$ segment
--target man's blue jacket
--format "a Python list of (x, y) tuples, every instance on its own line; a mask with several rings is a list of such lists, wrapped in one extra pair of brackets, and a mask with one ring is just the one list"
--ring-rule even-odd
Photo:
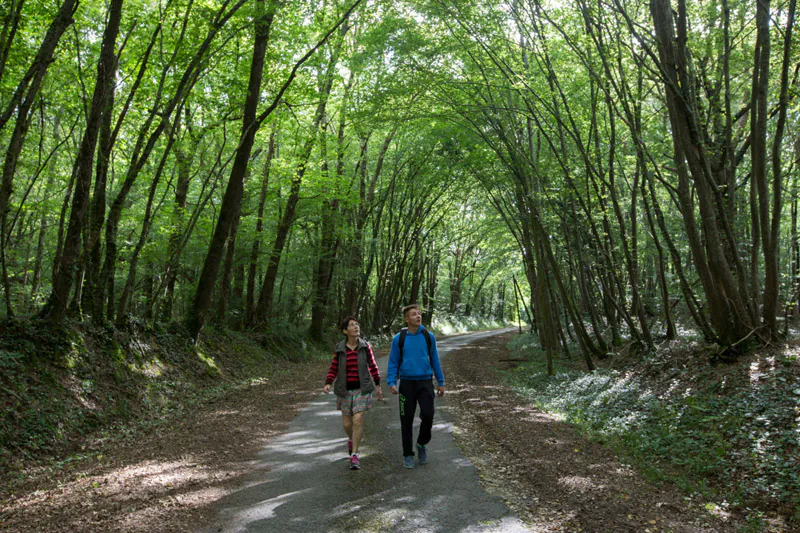
[(414, 380), (428, 380), (434, 373), (439, 386), (444, 386), (444, 377), (440, 362), (435, 338), (433, 334), (429, 332), (431, 339), (430, 357), (429, 358), (427, 343), (423, 332), (424, 326), (421, 325), (417, 332), (413, 334), (409, 331), (406, 335), (403, 348), (403, 354), (402, 367), (398, 369), (398, 364), (400, 356), (399, 343), (399, 333), (394, 336), (391, 346), (388, 365), (386, 382), (389, 387), (396, 385), (397, 379)]

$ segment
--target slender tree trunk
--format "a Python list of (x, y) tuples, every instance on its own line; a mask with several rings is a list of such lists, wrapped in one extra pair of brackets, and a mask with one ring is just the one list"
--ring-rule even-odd
[[(312, 304), (310, 335), (315, 341), (321, 341), (323, 337), (325, 315), (330, 297), (330, 290), (338, 248), (339, 240), (335, 235), (339, 212), (339, 206), (338, 191), (326, 191), (322, 194), (332, 194), (333, 198), (323, 200), (321, 208), (322, 212), (320, 250), (312, 286), (313, 299)], [(345, 109), (353, 79), (351, 74), (345, 86), (337, 137), (337, 150), (336, 183), (340, 183), (343, 178), (345, 149), (344, 142), (347, 115)], [(328, 177), (329, 171), (327, 159), (327, 141), (324, 134), (320, 144), (321, 173), (324, 178)], [(328, 128), (323, 127), (323, 133)]]
[(223, 273), (220, 285), (219, 295), (215, 318), (216, 318), (216, 323), (221, 325), (225, 324), (226, 315), (229, 305), (231, 289), (231, 282), (236, 252), (236, 240), (240, 219), (240, 211), (234, 218), (226, 248), (225, 259), (223, 267)]
[[(184, 137), (174, 150), (178, 175), (172, 214), (172, 224), (168, 247), (168, 261), (165, 271), (165, 291), (164, 300), (160, 312), (161, 320), (168, 321), (172, 319), (174, 296), (178, 265), (177, 258), (181, 245), (182, 235), (185, 228), (186, 214), (186, 204), (191, 177), (191, 163), (193, 159), (187, 152), (187, 148), (193, 154), (193, 148), (185, 145), (192, 143), (191, 133), (187, 133), (188, 138)], [(188, 123), (188, 111), (187, 109), (186, 129), (190, 130)]]
[(777, 333), (776, 316), (778, 289), (777, 257), (773, 243), (769, 212), (769, 196), (767, 178), (767, 134), (770, 49), (769, 21), (770, 0), (759, 0), (756, 4), (756, 24), (757, 28), (751, 97), (750, 139), (751, 143), (751, 188), (756, 194), (757, 208), (761, 243), (764, 260), (765, 282), (763, 298), (763, 319), (771, 335)]
[(220, 214), (209, 247), (188, 318), (187, 323), (192, 338), (197, 339), (207, 317), (224, 248), (230, 236), (232, 226), (240, 208), (244, 182), (254, 141), (258, 126), (256, 115), (260, 94), (266, 52), (271, 26), (278, 6), (273, 0), (266, 7), (264, 0), (257, 0), (254, 44), (250, 72), (247, 97), (245, 102), (241, 136), (226, 190), (220, 209)]
[(86, 270), (86, 282), (83, 297), (83, 309), (90, 314), (95, 324), (103, 321), (102, 289), (98, 285), (98, 279), (102, 258), (102, 245), (101, 240), (102, 228), (105, 218), (107, 177), (110, 164), (111, 150), (111, 135), (114, 101), (114, 89), (112, 85), (108, 99), (101, 126), (93, 197), (90, 209), (88, 236), (85, 253), (87, 257)]
[[(269, 319), (272, 313), (274, 290), (283, 251), (289, 231), (293, 223), (301, 186), (310, 157), (319, 135), (320, 126), (325, 116), (326, 108), (333, 84), (333, 73), (337, 63), (342, 43), (341, 39), (334, 48), (329, 62), (320, 84), (319, 91), (320, 101), (317, 108), (311, 131), (300, 153), (299, 160), (293, 175), (290, 190), (281, 220), (278, 225), (276, 236), (269, 257), (266, 271), (254, 318), (255, 322), (264, 323)], [(345, 25), (344, 32), (348, 31)]]
[(668, 282), (666, 276), (666, 263), (663, 248), (659, 239), (653, 215), (650, 210), (647, 191), (647, 175), (642, 177), (641, 184), (642, 198), (644, 205), (644, 209), (654, 244), (656, 248), (658, 257), (657, 261), (658, 279), (661, 290), (662, 304), (664, 311), (664, 317), (666, 329), (666, 338), (670, 340), (676, 338), (676, 329), (672, 313), (672, 307), (670, 303)]
[[(784, 35), (784, 52), (781, 71), (778, 117), (772, 148), (772, 216), (768, 226), (770, 243), (768, 254), (766, 248), (764, 253), (765, 269), (764, 320), (771, 331), (773, 338), (779, 334), (776, 317), (778, 311), (780, 291), (779, 252), (779, 236), (782, 207), (782, 182), (783, 178), (781, 162), (782, 143), (787, 116), (789, 84), (788, 77), (791, 57), (793, 26), (795, 18), (796, 0), (790, 0), (787, 16), (787, 26)], [(760, 1), (757, 10), (766, 9), (765, 19), (767, 43), (769, 42), (769, 1), (764, 7)], [(763, 57), (769, 64), (769, 44), (766, 49)], [(768, 85), (768, 75), (764, 74), (763, 84)]]
[(6, 63), (19, 26), (24, 0), (11, 0), (11, 4), (6, 6), (2, 13), (4, 19), (2, 32), (0, 32), (0, 82), (2, 82)]
[(42, 311), (42, 315), (56, 321), (61, 321), (66, 311), (70, 289), (77, 264), (86, 209), (89, 198), (95, 150), (100, 126), (112, 85), (115, 81), (116, 68), (115, 45), (120, 25), (123, 0), (111, 0), (109, 7), (108, 21), (104, 34), (95, 89), (90, 109), (87, 125), (76, 162), (76, 178), (70, 218), (58, 273), (53, 283), (53, 289), (49, 300)]
[[(73, 23), (73, 16), (78, 6), (78, 0), (64, 0), (61, 4), (58, 12), (49, 27), (45, 35), (34, 59), (9, 100), (4, 111), (0, 115), (0, 132), (16, 111), (18, 121), (22, 118), (27, 121), (26, 115), (21, 113), (21, 103), (27, 100), (29, 110), (38, 93), (43, 79), (49, 67), (52, 63), (55, 50), (63, 34)], [(11, 43), (9, 39), (5, 46), (10, 50)], [(21, 10), (22, 4), (17, 6)], [(9, 53), (3, 50), (4, 55)], [(0, 203), (0, 208), (4, 207)]]
[(168, 158), (175, 140), (175, 135), (171, 134), (168, 141), (163, 155), (151, 183), (140, 235), (129, 260), (129, 272), (121, 295), (116, 314), (116, 320), (117, 324), (123, 324), (128, 310), (129, 301), (133, 299), (134, 287), (138, 262), (141, 252), (146, 244), (155, 214), (154, 201), (158, 186)]
[(264, 213), (269, 182), (272, 161), (276, 154), (276, 146), (277, 124), (270, 135), (268, 150), (264, 167), (262, 183), (258, 207), (258, 212), (256, 224), (256, 233), (251, 250), (248, 271), (245, 321), (246, 325), (252, 322), (255, 310), (255, 290), (259, 256), (262, 238)]

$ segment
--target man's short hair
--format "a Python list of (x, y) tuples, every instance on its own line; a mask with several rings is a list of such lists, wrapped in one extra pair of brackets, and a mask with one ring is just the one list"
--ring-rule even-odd
[(419, 304), (414, 303), (403, 307), (402, 311), (404, 318), (410, 310), (415, 309), (419, 310), (420, 308)]
[(359, 323), (358, 319), (354, 316), (346, 316), (348, 317), (344, 318), (340, 325), (340, 330), (344, 330), (348, 329), (350, 321), (356, 321), (354, 322)]

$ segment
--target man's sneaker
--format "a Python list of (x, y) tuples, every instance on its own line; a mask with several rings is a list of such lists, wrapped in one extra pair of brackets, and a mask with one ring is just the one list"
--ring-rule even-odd
[(360, 469), (360, 466), (358, 457), (355, 453), (350, 456), (350, 469), (352, 470), (356, 470)]
[(353, 452), (353, 441), (350, 439), (349, 438), (347, 442), (348, 448), (348, 455), (351, 456), (352, 456)]
[(412, 456), (404, 456), (403, 462), (403, 466), (406, 468), (412, 469), (415, 467), (413, 454)]
[(417, 444), (418, 460), (420, 465), (423, 465), (427, 463), (428, 459), (427, 455), (426, 446), (424, 445)]

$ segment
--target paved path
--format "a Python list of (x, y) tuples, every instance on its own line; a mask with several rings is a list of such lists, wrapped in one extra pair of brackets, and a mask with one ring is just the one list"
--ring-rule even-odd
[[(500, 499), (485, 492), (480, 485), (476, 469), (471, 462), (462, 456), (452, 437), (452, 417), (447, 407), (447, 396), (437, 399), (432, 441), (429, 445), (429, 463), (411, 470), (403, 468), (397, 397), (390, 394), (383, 383), (386, 401), (377, 403), (366, 416), (366, 433), (361, 448), (361, 471), (350, 471), (340, 413), (335, 410), (335, 395), (321, 395), (296, 417), (285, 432), (263, 450), (253, 465), (253, 472), (242, 486), (221, 500), (216, 522), (202, 531), (255, 532), (399, 531), (428, 532), (528, 531), (524, 524), (513, 516)], [(446, 361), (461, 347), (475, 340), (502, 332), (492, 330), (438, 340), (439, 352), (446, 370)], [(384, 378), (388, 357), (377, 359)], [(415, 437), (420, 419), (417, 415)]]

